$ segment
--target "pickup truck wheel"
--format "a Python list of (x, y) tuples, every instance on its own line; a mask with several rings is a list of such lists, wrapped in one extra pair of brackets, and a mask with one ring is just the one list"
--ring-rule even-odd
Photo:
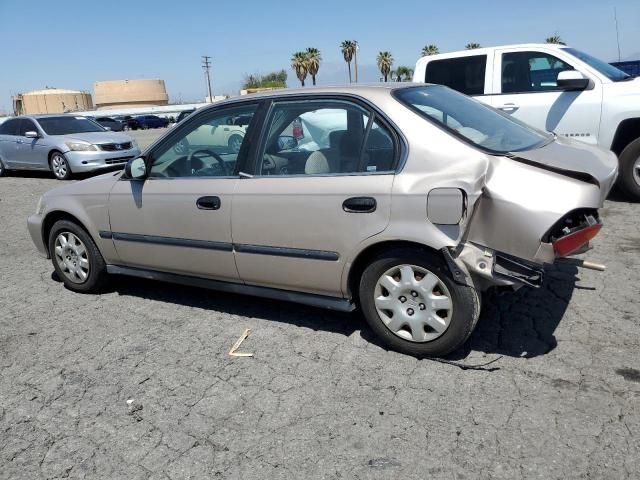
[(48, 246), (54, 269), (67, 288), (73, 291), (85, 293), (93, 293), (101, 291), (106, 285), (108, 278), (105, 261), (91, 237), (82, 227), (72, 221), (60, 220), (53, 225), (49, 233)]
[(474, 288), (455, 282), (444, 262), (434, 254), (411, 249), (394, 249), (379, 256), (363, 271), (359, 287), (359, 302), (368, 324), (386, 346), (402, 353), (419, 356), (443, 356), (459, 348), (467, 339), (475, 327), (480, 313), (480, 303), (478, 293)]
[(620, 169), (618, 183), (620, 187), (631, 200), (640, 201), (640, 139), (636, 139), (627, 146), (619, 156), (619, 161)]

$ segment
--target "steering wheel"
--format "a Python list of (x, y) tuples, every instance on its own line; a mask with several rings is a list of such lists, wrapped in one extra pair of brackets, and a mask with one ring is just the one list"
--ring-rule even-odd
[(224, 174), (226, 176), (230, 174), (227, 169), (226, 165), (223, 158), (218, 154), (208, 149), (201, 149), (195, 151), (189, 155), (186, 161), (186, 166), (189, 173), (194, 172), (193, 165), (193, 160), (197, 160), (203, 165), (201, 158), (206, 157), (210, 157), (216, 160), (217, 163)]

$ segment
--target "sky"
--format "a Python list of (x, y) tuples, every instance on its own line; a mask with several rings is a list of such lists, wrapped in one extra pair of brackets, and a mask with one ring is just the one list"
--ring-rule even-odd
[(0, 111), (11, 111), (11, 95), (48, 86), (93, 91), (93, 82), (102, 80), (156, 78), (164, 79), (171, 102), (202, 101), (207, 93), (200, 61), (203, 54), (213, 58), (212, 81), (214, 94), (237, 94), (245, 75), (284, 69), (288, 70), (290, 86), (298, 83), (289, 61), (293, 52), (311, 47), (320, 49), (323, 60), (318, 77), (319, 84), (348, 82), (347, 69), (338, 45), (345, 39), (358, 40), (359, 46), (360, 81), (379, 81), (375, 60), (378, 51), (389, 50), (395, 59), (394, 66), (414, 66), (424, 44), (436, 44), (442, 52), (460, 50), (470, 41), (486, 46), (543, 41), (547, 37), (557, 33), (570, 45), (608, 61), (618, 59), (613, 11), (616, 6), (622, 59), (640, 59), (640, 0), (580, 0), (522, 2), (462, 0), (433, 2), (426, 0), (363, 1), (357, 0), (288, 1), (142, 0), (0, 0)]

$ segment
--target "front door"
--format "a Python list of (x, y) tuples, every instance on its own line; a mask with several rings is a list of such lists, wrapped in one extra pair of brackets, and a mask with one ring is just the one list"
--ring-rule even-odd
[(601, 82), (593, 82), (589, 88), (581, 91), (566, 91), (558, 88), (556, 83), (558, 74), (563, 71), (576, 69), (572, 65), (552, 54), (539, 51), (516, 51), (508, 49), (498, 49), (495, 54), (493, 91), (498, 93), (483, 99), (495, 107), (539, 129), (552, 132), (596, 145), (598, 139), (602, 97)]
[(146, 156), (150, 174), (144, 181), (122, 180), (116, 183), (110, 194), (109, 203), (111, 234), (119, 257), (123, 265), (174, 273), (199, 276), (228, 281), (239, 281), (233, 253), (231, 230), (231, 217), (232, 197), (238, 181), (238, 170), (246, 155), (244, 142), (239, 151), (232, 151), (228, 145), (217, 142), (210, 132), (219, 125), (226, 124), (229, 118), (241, 114), (252, 117), (256, 110), (256, 103), (230, 108), (219, 108), (195, 114), (177, 127)]
[(243, 177), (238, 182), (233, 204), (232, 225), (237, 265), (241, 279), (249, 284), (334, 296), (342, 296), (341, 279), (346, 260), (364, 240), (383, 231), (389, 222), (391, 193), (398, 150), (398, 140), (389, 128), (367, 108), (351, 101), (332, 99), (310, 99), (274, 102), (267, 120), (261, 145), (257, 148), (252, 178)]

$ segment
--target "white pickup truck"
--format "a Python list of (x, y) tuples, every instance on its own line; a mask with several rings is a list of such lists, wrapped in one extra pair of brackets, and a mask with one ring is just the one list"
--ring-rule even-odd
[(422, 57), (417, 61), (413, 82), (442, 84), (476, 98), (537, 128), (606, 148), (618, 155), (620, 167), (618, 185), (632, 199), (640, 202), (640, 78), (635, 79), (603, 61), (570, 47), (550, 44), (523, 44), (470, 50)]

